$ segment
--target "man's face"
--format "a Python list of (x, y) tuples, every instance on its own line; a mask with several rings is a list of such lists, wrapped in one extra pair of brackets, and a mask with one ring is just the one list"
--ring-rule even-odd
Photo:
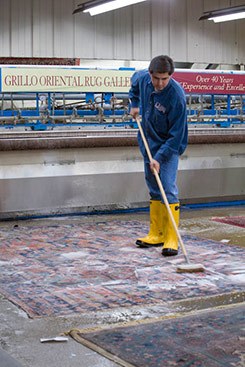
[(154, 73), (150, 74), (153, 86), (154, 86), (155, 91), (160, 91), (164, 89), (168, 84), (171, 76), (167, 73)]

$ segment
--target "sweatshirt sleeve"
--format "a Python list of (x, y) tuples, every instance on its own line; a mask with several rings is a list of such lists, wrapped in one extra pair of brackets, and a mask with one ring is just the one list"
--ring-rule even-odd
[(131, 87), (129, 91), (129, 97), (131, 105), (131, 107), (135, 108), (139, 107), (140, 103), (140, 90), (139, 86), (140, 72), (135, 72), (131, 78)]
[(176, 99), (171, 105), (168, 115), (169, 127), (167, 140), (161, 146), (153, 158), (160, 163), (165, 159), (169, 159), (172, 154), (179, 154), (181, 146), (186, 134), (187, 125), (186, 106), (186, 101), (182, 98), (180, 99)]

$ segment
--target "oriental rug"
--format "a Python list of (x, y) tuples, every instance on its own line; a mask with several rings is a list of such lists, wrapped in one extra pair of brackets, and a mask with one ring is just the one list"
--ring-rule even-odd
[(69, 223), (63, 219), (57, 224), (52, 223), (44, 225), (35, 221), (29, 225), (19, 222), (19, 226), (0, 226), (0, 256), (1, 274), (0, 291), (4, 296), (24, 310), (31, 317), (61, 316), (115, 310), (123, 307), (159, 305), (163, 303), (198, 297), (214, 296), (225, 293), (240, 291), (244, 290), (244, 269), (243, 258), (245, 250), (239, 247), (224, 245), (220, 243), (183, 234), (183, 240), (186, 246), (191, 262), (203, 264), (206, 268), (205, 273), (176, 273), (176, 267), (185, 261), (181, 250), (177, 257), (171, 258), (164, 258), (161, 254), (161, 248), (140, 249), (135, 246), (135, 239), (139, 236), (148, 232), (148, 223), (131, 220), (117, 220), (80, 223), (69, 218)]
[(70, 335), (77, 341), (92, 349), (122, 366), (129, 367), (222, 367), (240, 367), (244, 366), (245, 359), (244, 346), (245, 328), (244, 317), (245, 310), (244, 306), (231, 307), (184, 317), (164, 320), (160, 319), (145, 323), (107, 329), (94, 331), (78, 330), (70, 330)]
[(212, 220), (218, 222), (222, 223), (227, 224), (238, 226), (244, 228), (245, 228), (245, 216), (235, 216), (229, 217), (230, 216), (226, 217), (213, 217)]

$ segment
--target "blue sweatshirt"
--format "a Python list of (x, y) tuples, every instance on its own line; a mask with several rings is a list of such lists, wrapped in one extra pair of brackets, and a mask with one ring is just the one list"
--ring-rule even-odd
[[(171, 77), (168, 84), (161, 92), (155, 91), (148, 70), (143, 70), (134, 73), (131, 80), (131, 88), (129, 92), (129, 96), (131, 103), (131, 107), (140, 107), (142, 115), (142, 128), (148, 142), (153, 159), (157, 160), (160, 164), (167, 159), (173, 154), (181, 155), (186, 148), (188, 139), (188, 132), (186, 106), (186, 99), (184, 91), (180, 84)], [(141, 137), (139, 132), (138, 137), (139, 146), (142, 154), (147, 161), (148, 159), (147, 154)]]

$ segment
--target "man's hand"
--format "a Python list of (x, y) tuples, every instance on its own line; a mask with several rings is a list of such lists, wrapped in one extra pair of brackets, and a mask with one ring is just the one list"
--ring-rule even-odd
[(150, 163), (150, 168), (152, 172), (153, 174), (154, 172), (154, 168), (157, 172), (158, 174), (160, 171), (160, 166), (159, 162), (153, 159), (152, 160)]
[(140, 110), (138, 107), (134, 107), (130, 109), (130, 116), (131, 114), (133, 118), (136, 119), (136, 118), (139, 114)]

